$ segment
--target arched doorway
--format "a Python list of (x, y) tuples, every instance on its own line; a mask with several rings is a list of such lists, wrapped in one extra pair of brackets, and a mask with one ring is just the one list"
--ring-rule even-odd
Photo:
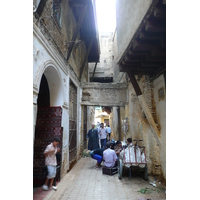
[[(63, 95), (62, 90), (60, 78), (56, 69), (50, 66), (46, 68), (41, 78), (39, 90), (37, 102), (37, 115), (35, 131), (34, 152), (33, 176), (33, 187), (41, 186), (44, 182), (45, 178), (45, 173), (43, 173), (45, 165), (45, 158), (43, 153), (47, 145), (51, 143), (54, 137), (59, 137), (61, 140), (61, 144), (59, 145), (62, 153), (62, 135), (63, 131), (61, 126), (62, 114), (62, 109), (61, 107), (63, 99)], [(58, 160), (58, 165), (61, 165), (61, 154), (60, 156), (60, 160)], [(58, 171), (58, 177), (60, 174)]]

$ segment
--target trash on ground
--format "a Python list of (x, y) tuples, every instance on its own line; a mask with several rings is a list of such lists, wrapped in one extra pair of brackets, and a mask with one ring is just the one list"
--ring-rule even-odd
[(152, 182), (149, 182), (149, 184), (154, 186), (155, 188), (156, 186), (156, 184)]
[(86, 149), (85, 149), (82, 154), (82, 157), (91, 157), (90, 154), (90, 150)]

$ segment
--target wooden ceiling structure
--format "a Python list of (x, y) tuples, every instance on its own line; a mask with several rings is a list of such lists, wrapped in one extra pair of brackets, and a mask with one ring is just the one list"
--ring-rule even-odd
[[(151, 5), (141, 23), (128, 46), (126, 50), (118, 63), (119, 65), (120, 72), (127, 72), (130, 78), (133, 85), (137, 87), (137, 83), (135, 83), (135, 75), (148, 75), (154, 78), (158, 76), (164, 72), (164, 76), (166, 72), (166, 0), (153, 0)], [(139, 96), (141, 93), (140, 89), (138, 87), (136, 92)]]
[[(69, 0), (69, 4), (71, 7), (77, 22), (77, 25), (72, 37), (72, 41), (75, 41), (79, 32), (80, 32), (80, 40), (85, 41), (87, 52), (87, 53), (84, 58), (84, 60), (80, 68), (80, 80), (84, 70), (86, 61), (91, 62), (99, 62), (100, 49), (99, 44), (99, 35), (97, 25), (96, 9), (95, 0)], [(70, 47), (69, 47), (67, 59), (68, 60), (74, 45), (74, 43), (71, 43)]]
[(72, 9), (73, 12), (77, 22), (78, 32), (80, 31), (80, 39), (84, 41), (85, 41), (87, 51), (89, 48), (88, 61), (89, 62), (98, 62), (99, 60), (100, 49), (99, 44), (99, 35), (97, 25), (96, 14), (96, 10), (95, 1), (89, 0), (69, 0), (69, 4)]

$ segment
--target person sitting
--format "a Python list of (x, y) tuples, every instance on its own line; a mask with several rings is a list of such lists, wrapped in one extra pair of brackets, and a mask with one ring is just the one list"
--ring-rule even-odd
[(102, 148), (97, 148), (99, 149), (96, 149), (92, 151), (90, 151), (90, 154), (93, 159), (97, 160), (97, 162), (95, 166), (95, 168), (99, 168), (99, 167), (101, 164), (103, 157), (103, 151), (106, 149)]
[(118, 157), (119, 157), (119, 155), (123, 148), (122, 149), (122, 145), (121, 141), (118, 140), (115, 145), (115, 152)]
[(132, 139), (130, 138), (127, 139), (127, 144), (128, 146), (132, 146)]
[(117, 156), (114, 150), (112, 149), (114, 149), (114, 145), (112, 143), (108, 142), (106, 144), (106, 149), (103, 153), (103, 155), (104, 165), (109, 168), (111, 168), (117, 166), (118, 157)]

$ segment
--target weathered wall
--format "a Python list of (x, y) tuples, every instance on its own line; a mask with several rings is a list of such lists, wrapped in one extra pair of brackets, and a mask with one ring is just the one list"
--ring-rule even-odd
[(112, 139), (112, 135), (115, 140), (119, 140), (119, 124), (118, 115), (118, 111), (119, 107), (113, 107), (112, 110), (112, 128), (111, 126), (112, 133), (111, 137)]
[(148, 76), (142, 76), (141, 78), (137, 77), (138, 82), (142, 92), (144, 94), (147, 104), (152, 112), (154, 111), (152, 105), (155, 104), (156, 110), (156, 115), (155, 119), (157, 123), (161, 128), (161, 146), (158, 146), (155, 138), (152, 132), (149, 124), (143, 112), (137, 96), (131, 83), (130, 82), (128, 87), (129, 93), (129, 103), (125, 107), (125, 112), (124, 117), (128, 117), (129, 125), (129, 131), (125, 134), (121, 133), (121, 139), (130, 137), (133, 139), (143, 139), (143, 142), (138, 143), (145, 146), (146, 146), (146, 154), (148, 163), (148, 167), (149, 173), (156, 175), (161, 175), (161, 172), (166, 179), (166, 121), (165, 123), (166, 116), (165, 105), (165, 100), (159, 101), (158, 98), (158, 89), (163, 86), (164, 82), (163, 76), (159, 77), (155, 81), (150, 83), (150, 80)]
[[(47, 77), (47, 80), (50, 87), (50, 91), (51, 105), (62, 106), (62, 120), (61, 125), (63, 128), (63, 143), (62, 154), (61, 177), (62, 177), (66, 174), (69, 167), (69, 143), (68, 145), (69, 137), (69, 80), (71, 79), (77, 87), (77, 155), (79, 155), (81, 150), (80, 146), (82, 138), (81, 137), (81, 109), (80, 105), (82, 96), (82, 92), (78, 78), (80, 72), (79, 68), (85, 56), (86, 52), (84, 41), (79, 48), (73, 50), (71, 56), (69, 60), (69, 64), (65, 61), (67, 53), (66, 41), (70, 41), (74, 30), (76, 26), (76, 22), (71, 9), (68, 5), (68, 0), (63, 0), (61, 5), (62, 15), (62, 22), (60, 31), (57, 27), (53, 27), (52, 21), (48, 18), (52, 15), (52, 0), (47, 1), (42, 14), (39, 20), (33, 17), (33, 33), (33, 89), (34, 87), (33, 96), (33, 146), (34, 144), (34, 129), (36, 120), (37, 112), (37, 100), (41, 78), (44, 72)], [(82, 80), (87, 81), (88, 72), (86, 68), (85, 73), (83, 70)]]
[(127, 87), (125, 84), (121, 84), (97, 83), (84, 83), (82, 84), (83, 90), (82, 105), (91, 105), (110, 106), (123, 106), (128, 102), (127, 91)]
[(92, 123), (95, 123), (95, 106), (87, 106), (87, 132), (91, 129)]
[[(101, 50), (100, 58), (100, 62), (98, 63), (96, 68), (94, 77), (113, 77), (113, 67), (112, 63), (113, 59), (113, 34), (112, 32), (104, 33), (100, 32), (102, 33), (99, 33), (100, 48)], [(89, 72), (90, 76), (92, 76), (95, 65), (95, 63), (89, 63)]]
[[(53, 26), (53, 21), (45, 16), (50, 17), (52, 14), (53, 10), (52, 8), (53, 4), (53, 0), (50, 0), (46, 2), (46, 3), (42, 13), (40, 17), (41, 23), (36, 23), (38, 27), (41, 25), (41, 29), (43, 33), (46, 37), (47, 39), (52, 40), (53, 39), (57, 47), (57, 49), (62, 56), (66, 59), (69, 46), (66, 46), (67, 42), (71, 41), (73, 33), (77, 24), (71, 8), (68, 3), (69, 0), (62, 0), (61, 3), (61, 17), (62, 15), (61, 23), (61, 27), (60, 31), (59, 28)], [(84, 42), (80, 42), (80, 47), (77, 48), (73, 48), (73, 50), (70, 57), (68, 62), (69, 64), (73, 69), (76, 75), (79, 77), (80, 73), (79, 69), (83, 61), (86, 54), (86, 47)], [(87, 76), (87, 72), (86, 70), (86, 74), (85, 72), (83, 72), (83, 76)], [(79, 40), (80, 39), (80, 35), (78, 35), (77, 40)], [(45, 22), (46, 30), (43, 25)], [(86, 63), (86, 67), (85, 69), (87, 70), (87, 61)], [(44, 23), (41, 22), (44, 20)], [(51, 38), (48, 37), (50, 36)]]
[(126, 49), (140, 24), (152, 2), (152, 0), (116, 0), (116, 20), (117, 34), (118, 54), (118, 61), (122, 56), (122, 55)]
[[(156, 106), (156, 114), (158, 122), (161, 128), (161, 137), (160, 139), (162, 147), (160, 153), (160, 160), (163, 176), (166, 177), (166, 101), (165, 86), (165, 82), (164, 77), (165, 76), (161, 75), (154, 81), (154, 95)], [(159, 98), (158, 90), (162, 88), (164, 89), (164, 98)]]
[(92, 127), (92, 123), (95, 123), (95, 106), (87, 106), (87, 133)]

